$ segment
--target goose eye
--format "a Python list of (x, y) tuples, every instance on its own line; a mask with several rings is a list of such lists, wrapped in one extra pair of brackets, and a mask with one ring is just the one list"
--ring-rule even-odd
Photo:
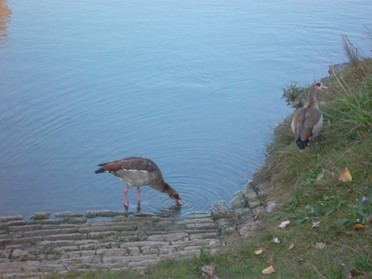
[(176, 199), (180, 199), (180, 198), (178, 194), (174, 194), (173, 198), (174, 197)]
[(319, 82), (317, 82), (316, 85), (317, 87), (321, 87), (321, 83)]

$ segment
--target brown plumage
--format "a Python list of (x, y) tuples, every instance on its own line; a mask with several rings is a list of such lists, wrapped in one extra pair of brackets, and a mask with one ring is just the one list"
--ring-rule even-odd
[(305, 149), (309, 142), (314, 140), (317, 137), (321, 130), (323, 125), (323, 117), (321, 112), (318, 108), (316, 97), (317, 92), (328, 88), (319, 82), (314, 82), (310, 87), (308, 91), (308, 100), (304, 107), (296, 111), (291, 124), (291, 127), (294, 134), (294, 138), (295, 142), (300, 149)]
[(164, 181), (160, 168), (150, 159), (139, 157), (128, 157), (120, 160), (99, 164), (100, 168), (95, 171), (95, 173), (100, 173), (107, 172), (116, 176), (126, 184), (126, 188), (124, 190), (124, 205), (126, 209), (129, 207), (128, 198), (128, 190), (132, 187), (137, 187), (137, 195), (138, 207), (140, 207), (141, 198), (140, 197), (140, 186), (149, 186), (159, 191), (169, 195), (170, 198), (176, 201), (177, 205), (181, 205), (181, 199), (177, 191)]

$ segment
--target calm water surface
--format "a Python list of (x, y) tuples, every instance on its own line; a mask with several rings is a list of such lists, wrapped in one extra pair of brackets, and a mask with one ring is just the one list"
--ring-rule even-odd
[[(264, 162), (266, 145), (272, 137), (272, 130), (291, 110), (281, 98), (281, 89), (294, 80), (305, 86), (313, 80), (327, 75), (328, 64), (345, 61), (342, 45), (341, 34), (347, 34), (352, 42), (368, 55), (371, 40), (366, 39), (366, 27), (371, 28), (372, 1), (293, 1), (231, 1), (217, 0), (201, 1), (139, 0), (133, 1), (103, 0), (37, 0), (0, 0), (0, 215), (22, 214), (25, 218), (35, 211), (72, 211), (80, 212), (91, 209), (122, 209), (123, 183), (109, 174), (94, 175), (98, 163), (130, 156), (144, 156), (154, 159), (161, 168), (166, 181), (179, 191), (184, 203), (180, 215), (187, 216), (194, 212), (207, 212), (214, 200), (229, 200)], [(163, 194), (146, 187), (142, 191), (142, 211), (157, 213), (166, 211), (173, 203)], [(133, 208), (136, 203), (135, 190), (131, 190), (129, 198)]]

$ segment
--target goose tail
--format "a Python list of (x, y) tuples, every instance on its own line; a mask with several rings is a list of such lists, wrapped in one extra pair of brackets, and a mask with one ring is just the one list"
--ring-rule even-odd
[(309, 142), (309, 140), (305, 140), (304, 142), (301, 138), (302, 137), (298, 137), (296, 141), (297, 146), (302, 150), (306, 148)]
[(105, 171), (102, 167), (98, 169), (94, 172), (97, 174), (102, 173), (106, 172)]

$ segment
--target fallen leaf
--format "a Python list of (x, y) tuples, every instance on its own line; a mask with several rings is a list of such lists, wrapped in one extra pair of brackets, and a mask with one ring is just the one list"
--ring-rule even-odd
[(209, 243), (209, 245), (213, 245), (217, 244), (217, 241), (213, 240), (212, 239)]
[(144, 276), (145, 274), (145, 272), (144, 271), (140, 271), (139, 274), (140, 276)]
[(358, 276), (361, 275), (362, 272), (357, 270), (358, 269), (352, 268), (350, 271), (351, 275), (354, 276), (353, 278)]
[(327, 245), (323, 242), (318, 242), (315, 244), (315, 248), (318, 249), (324, 249), (326, 246)]
[(288, 219), (287, 221), (283, 221), (279, 226), (280, 228), (284, 228), (287, 227), (290, 223), (290, 222)]
[(363, 224), (356, 224), (352, 227), (356, 230), (358, 230), (367, 228), (367, 226)]
[(355, 140), (350, 143), (354, 144), (360, 144), (363, 142), (360, 140)]
[(312, 227), (313, 228), (319, 228), (320, 226), (320, 221), (316, 222), (313, 222)]
[(215, 267), (212, 265), (205, 265), (207, 266), (203, 266), (201, 269), (204, 274), (208, 276), (208, 278), (210, 278), (214, 277), (215, 273)]
[(255, 212), (257, 213), (254, 215), (254, 221), (258, 220), (261, 216), (261, 211), (259, 209)]
[(261, 248), (257, 250), (254, 252), (257, 256), (258, 255), (262, 254), (264, 250), (262, 249), (264, 248)]
[(366, 217), (366, 223), (372, 223), (372, 214), (370, 214), (370, 215)]
[(274, 237), (272, 241), (276, 244), (279, 244), (281, 242), (279, 238), (278, 237)]
[(345, 168), (343, 172), (338, 176), (338, 179), (344, 182), (350, 182), (352, 181), (352, 177), (350, 172), (349, 172), (348, 168)]
[(273, 273), (276, 272), (276, 271), (273, 266), (270, 266), (268, 267), (263, 270), (262, 271), (263, 274), (268, 275)]
[(291, 243), (288, 249), (288, 250), (292, 250), (295, 246), (295, 244), (293, 243)]
[(353, 277), (351, 272), (347, 272), (349, 273), (346, 273), (345, 278), (346, 279), (352, 279)]

